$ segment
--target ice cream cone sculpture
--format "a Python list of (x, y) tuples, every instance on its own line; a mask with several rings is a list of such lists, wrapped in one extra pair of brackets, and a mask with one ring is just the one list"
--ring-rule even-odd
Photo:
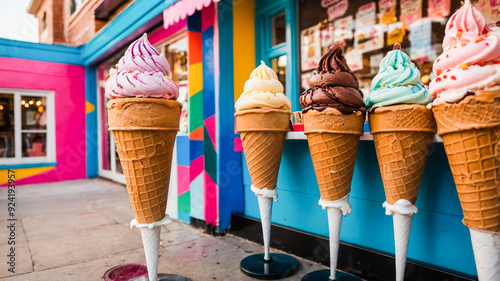
[(362, 93), (359, 89), (358, 81), (347, 65), (346, 61), (339, 46), (334, 46), (321, 57), (316, 70), (310, 81), (310, 88), (301, 94), (300, 101), (303, 111), (304, 132), (307, 136), (311, 156), (321, 196), (319, 203), (323, 208), (328, 210), (328, 215), (330, 239), (330, 279), (335, 280), (338, 255), (339, 241), (342, 216), (351, 213), (351, 208), (348, 201), (359, 139), (363, 132), (363, 127), (365, 119), (365, 107)]
[(180, 114), (182, 105), (175, 100), (178, 95), (178, 87), (170, 78), (170, 67), (166, 59), (160, 55), (148, 41), (145, 33), (141, 38), (131, 44), (117, 65), (116, 69), (111, 69), (110, 74), (106, 82), (106, 93), (110, 100), (107, 105), (109, 129), (113, 134), (126, 181), (127, 188), (132, 205), (135, 219), (131, 223), (131, 227), (137, 227), (141, 229), (150, 281), (158, 281), (158, 256), (161, 226), (170, 222), (165, 213), (175, 138), (179, 127)]
[(371, 133), (374, 137), (374, 142), (387, 201), (383, 203), (387, 215), (393, 215), (396, 265), (396, 281), (404, 281), (405, 268), (410, 234), (413, 216), (417, 211), (415, 204), (433, 136), (436, 131), (436, 124), (431, 111), (426, 105), (432, 102), (427, 88), (420, 81), (420, 72), (411, 61), (407, 54), (400, 50), (400, 44), (396, 44), (381, 62), (379, 72), (374, 78), (371, 85), (371, 91), (366, 102), (369, 112), (368, 118)]
[(289, 100), (283, 93), (283, 87), (274, 71), (261, 61), (261, 65), (254, 69), (244, 86), (244, 91), (235, 104), (236, 128), (241, 137), (243, 148), (252, 182), (251, 190), (256, 194), (258, 198), (264, 237), (265, 260), (269, 260), (269, 249), (272, 201), (277, 199), (276, 183), (286, 134), (289, 130), (290, 110), (291, 106)]
[(467, 0), (464, 5), (450, 17), (446, 27), (442, 54), (434, 61), (433, 69), (437, 76), (430, 84), (430, 94), (435, 98), (432, 109), (437, 122), (438, 134), (442, 139), (456, 186), (464, 216), (463, 224), (470, 228), (471, 237), (479, 280), (484, 281), (498, 280), (500, 273), (500, 114), (500, 31), (489, 28), (483, 15)]

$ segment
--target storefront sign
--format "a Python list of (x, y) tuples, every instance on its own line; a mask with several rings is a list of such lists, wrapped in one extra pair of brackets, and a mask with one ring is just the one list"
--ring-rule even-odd
[(346, 52), (344, 56), (349, 67), (352, 71), (355, 71), (363, 69), (363, 59), (362, 52), (358, 50), (354, 49), (354, 50)]
[(336, 20), (334, 23), (335, 30), (334, 31), (334, 41), (349, 40), (353, 38), (353, 17), (352, 15)]
[(319, 24), (309, 28), (301, 31), (301, 70), (306, 71), (315, 68), (319, 59), (321, 55), (320, 34), (320, 28)]
[(381, 0), (378, 2), (381, 19), (381, 24), (383, 24), (387, 25), (393, 23), (397, 21), (396, 12), (396, 0)]
[(384, 33), (385, 27), (382, 25), (376, 25), (364, 28), (356, 29), (355, 36), (355, 49), (357, 49), (363, 53), (383, 48), (384, 44)]
[(403, 23), (405, 28), (408, 29), (410, 28), (411, 24), (417, 20), (422, 18), (422, 0), (401, 0), (401, 14), (400, 19)]
[(450, 11), (450, 0), (428, 0), (428, 17), (433, 18), (439, 18), (444, 17), (449, 15)]
[(376, 3), (372, 2), (367, 4), (360, 7), (356, 15), (356, 29), (368, 27), (375, 25), (376, 21)]
[(387, 30), (387, 45), (390, 46), (394, 45), (396, 43), (402, 43), (405, 35), (406, 33), (405, 29), (403, 27), (403, 23), (401, 22), (398, 22), (388, 25)]
[(411, 25), (409, 38), (411, 47), (410, 52), (410, 56), (412, 60), (427, 58), (433, 57), (431, 45), (432, 31), (432, 21), (428, 18), (418, 20)]
[(347, 0), (343, 0), (331, 1), (324, 0), (323, 2), (332, 2), (331, 6), (327, 8), (328, 20), (328, 21), (332, 21), (337, 18), (343, 16), (346, 12), (348, 8), (348, 2)]

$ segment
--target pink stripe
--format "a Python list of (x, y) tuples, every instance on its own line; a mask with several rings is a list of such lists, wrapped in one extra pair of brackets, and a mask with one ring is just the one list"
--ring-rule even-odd
[(190, 166), (190, 182), (192, 182), (199, 174), (203, 172), (204, 166), (204, 155), (201, 156), (191, 161)]
[(204, 173), (205, 188), (205, 219), (207, 224), (217, 225), (217, 211), (218, 187), (206, 172), (202, 172)]
[(148, 39), (151, 44), (154, 45), (164, 40), (178, 32), (186, 28), (186, 19), (183, 19), (165, 29), (165, 28), (160, 29), (148, 35)]
[(240, 137), (236, 137), (234, 140), (234, 151), (237, 152), (243, 152), (243, 149), (241, 139)]
[(213, 2), (209, 6), (203, 9), (202, 10), (202, 32), (206, 30), (208, 28), (212, 26), (213, 26), (214, 22), (215, 10), (215, 6)]
[(217, 152), (216, 135), (216, 119), (214, 114), (213, 116), (209, 117), (206, 119), (204, 121), (205, 128), (206, 128), (213, 145), (215, 152)]
[(189, 191), (189, 184), (190, 182), (188, 176), (190, 172), (190, 168), (185, 166), (179, 165), (177, 167), (177, 173), (178, 191), (178, 195), (181, 195), (188, 191)]

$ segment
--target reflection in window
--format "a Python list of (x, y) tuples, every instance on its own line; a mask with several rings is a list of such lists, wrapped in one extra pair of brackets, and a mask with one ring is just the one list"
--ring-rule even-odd
[(15, 157), (15, 137), (14, 104), (14, 94), (6, 94), (0, 93), (0, 158), (11, 158)]
[(285, 12), (282, 12), (272, 18), (272, 46), (287, 42), (286, 41), (286, 19)]
[(286, 76), (287, 56), (285, 55), (281, 55), (283, 56), (276, 57), (271, 60), (271, 64), (272, 68), (276, 73), (278, 77), (278, 79), (283, 85), (285, 89), (284, 91), (286, 94)]
[(46, 156), (47, 120), (46, 101), (46, 97), (28, 96), (21, 96), (21, 117), (22, 149), (22, 157), (35, 157)]

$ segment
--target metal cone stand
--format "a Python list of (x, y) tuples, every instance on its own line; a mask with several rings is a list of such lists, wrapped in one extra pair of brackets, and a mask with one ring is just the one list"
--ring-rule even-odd
[[(326, 281), (330, 280), (347, 281), (361, 281), (361, 279), (351, 274), (337, 270), (337, 266), (340, 235), (340, 230), (343, 213), (346, 215), (350, 213), (350, 205), (348, 209), (344, 210), (340, 206), (345, 206), (347, 202), (348, 194), (347, 196), (332, 203), (339, 202), (340, 204), (334, 207), (326, 207), (328, 215), (329, 235), (330, 259), (330, 270), (320, 270), (312, 272), (304, 276), (301, 280), (304, 281)], [(322, 200), (320, 200), (320, 205), (321, 204)]]
[(263, 233), (264, 247), (264, 253), (251, 255), (243, 259), (240, 264), (240, 268), (243, 273), (251, 277), (262, 280), (279, 279), (291, 276), (298, 270), (299, 263), (295, 258), (288, 255), (276, 253), (269, 254), (271, 225), (271, 213), (273, 197), (267, 197), (261, 194), (256, 194), (258, 198)]

